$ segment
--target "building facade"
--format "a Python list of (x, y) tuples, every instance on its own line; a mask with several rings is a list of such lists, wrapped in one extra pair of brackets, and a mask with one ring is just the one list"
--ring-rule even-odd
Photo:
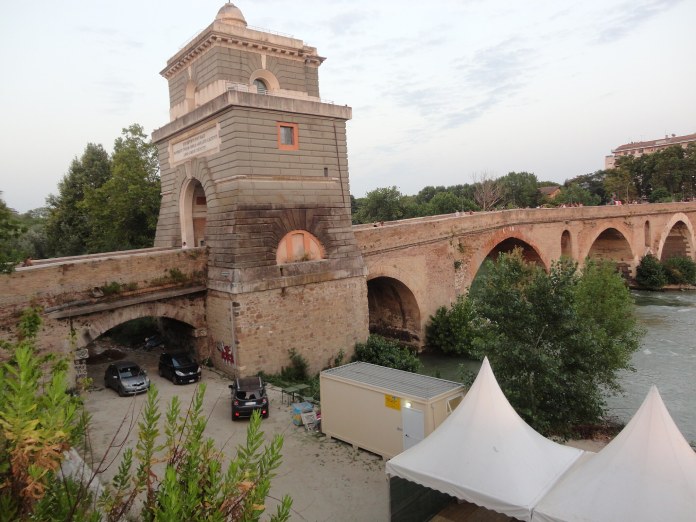
[(241, 11), (229, 2), (220, 9), (214, 21), (168, 61), (161, 73), (169, 82), (171, 121), (152, 134), (158, 146), (161, 170), (162, 198), (155, 247), (209, 248), (207, 300), (208, 343), (216, 366), (241, 373), (276, 372), (289, 364), (288, 352), (292, 350), (306, 358), (314, 371), (326, 366), (340, 351), (349, 352), (356, 342), (366, 340), (368, 329), (366, 269), (351, 227), (346, 125), (351, 116), (351, 108), (322, 102), (319, 95), (318, 69), (325, 59), (301, 40), (249, 28)]
[(696, 133), (682, 136), (677, 136), (673, 133), (671, 136), (665, 135), (665, 138), (661, 139), (639, 142), (633, 142), (622, 145), (613, 150), (611, 155), (605, 156), (605, 169), (611, 169), (615, 167), (616, 160), (620, 157), (625, 156), (630, 156), (639, 157), (645, 154), (653, 153), (671, 146), (678, 145), (685, 148), (691, 143), (696, 143)]

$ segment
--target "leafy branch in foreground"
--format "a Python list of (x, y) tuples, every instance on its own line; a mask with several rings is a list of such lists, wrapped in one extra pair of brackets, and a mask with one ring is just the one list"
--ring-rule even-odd
[[(207, 422), (203, 409), (205, 385), (201, 384), (195, 393), (188, 410), (183, 413), (178, 396), (172, 399), (165, 415), (163, 444), (157, 445), (160, 418), (157, 390), (153, 386), (149, 392), (139, 425), (139, 433), (135, 451), (127, 449), (109, 492), (102, 495), (99, 502), (109, 521), (121, 520), (128, 515), (136, 499), (144, 494), (140, 519), (147, 521), (189, 520), (206, 521), (258, 521), (266, 509), (265, 502), (270, 490), (271, 480), (281, 463), (282, 436), (278, 435), (265, 447), (260, 417), (256, 411), (248, 426), (246, 443), (239, 446), (225, 473), (222, 464), (226, 456), (216, 448), (212, 439), (203, 437)], [(288, 519), (292, 500), (285, 496), (270, 521), (282, 522)], [(158, 463), (165, 463), (161, 480), (156, 471)]]

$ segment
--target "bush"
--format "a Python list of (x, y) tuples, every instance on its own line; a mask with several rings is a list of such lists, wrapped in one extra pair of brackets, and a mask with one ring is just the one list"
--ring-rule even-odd
[(636, 271), (636, 283), (642, 288), (649, 290), (658, 290), (665, 286), (668, 282), (666, 273), (664, 268), (660, 262), (655, 256), (648, 254), (641, 259)]
[(288, 381), (304, 381), (308, 379), (308, 363), (306, 359), (294, 349), (289, 350), (290, 366), (282, 368), (280, 375), (281, 378)]
[(692, 284), (696, 283), (696, 263), (688, 257), (674, 257), (666, 260), (663, 264), (664, 269), (668, 282), (672, 284)]
[(426, 346), (447, 353), (464, 355), (474, 359), (482, 359), (482, 353), (475, 346), (478, 329), (478, 322), (472, 300), (462, 295), (457, 298), (456, 302), (452, 304), (450, 308), (440, 307), (432, 317), (430, 322), (426, 328)]
[(376, 335), (370, 335), (366, 343), (356, 343), (353, 361), (361, 361), (415, 373), (420, 369), (421, 364), (415, 353), (409, 348), (401, 345), (396, 341), (392, 340)]

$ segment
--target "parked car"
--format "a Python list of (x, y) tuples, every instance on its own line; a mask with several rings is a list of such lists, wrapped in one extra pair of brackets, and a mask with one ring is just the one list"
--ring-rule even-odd
[(156, 348), (164, 346), (164, 342), (160, 335), (156, 334), (145, 338), (143, 349), (146, 351), (150, 351)]
[(265, 384), (261, 377), (255, 376), (253, 377), (238, 377), (229, 387), (232, 393), (232, 420), (250, 417), (255, 410), (259, 410), (263, 418), (268, 418), (269, 414), (269, 401), (266, 392)]
[(181, 384), (195, 382), (199, 381), (201, 377), (201, 368), (187, 353), (161, 353), (159, 361), (159, 375), (169, 379), (175, 384)]
[(114, 389), (122, 396), (130, 395), (145, 392), (150, 388), (150, 380), (146, 372), (135, 363), (130, 361), (120, 361), (109, 365), (105, 371), (104, 382), (105, 387)]

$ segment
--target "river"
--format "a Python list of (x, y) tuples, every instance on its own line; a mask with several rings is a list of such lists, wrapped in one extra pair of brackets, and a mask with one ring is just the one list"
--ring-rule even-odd
[(636, 372), (621, 372), (621, 382), (626, 394), (608, 398), (609, 413), (627, 422), (638, 408), (647, 394), (652, 384), (656, 385), (669, 412), (687, 441), (696, 443), (696, 291), (683, 292), (633, 292), (636, 302), (636, 313), (646, 332), (641, 348), (635, 353), (632, 361)]
[[(640, 406), (652, 384), (656, 385), (669, 412), (687, 441), (696, 444), (696, 292), (637, 292), (633, 292), (636, 303), (636, 313), (640, 323), (647, 330), (641, 346), (631, 359), (636, 372), (621, 372), (620, 380), (625, 393), (621, 395), (607, 397), (608, 413), (624, 422), (628, 421)], [(421, 358), (424, 366), (424, 373), (458, 381), (460, 377), (458, 370), (459, 363), (463, 362), (471, 371), (477, 371), (480, 363), (450, 357), (424, 354)]]

